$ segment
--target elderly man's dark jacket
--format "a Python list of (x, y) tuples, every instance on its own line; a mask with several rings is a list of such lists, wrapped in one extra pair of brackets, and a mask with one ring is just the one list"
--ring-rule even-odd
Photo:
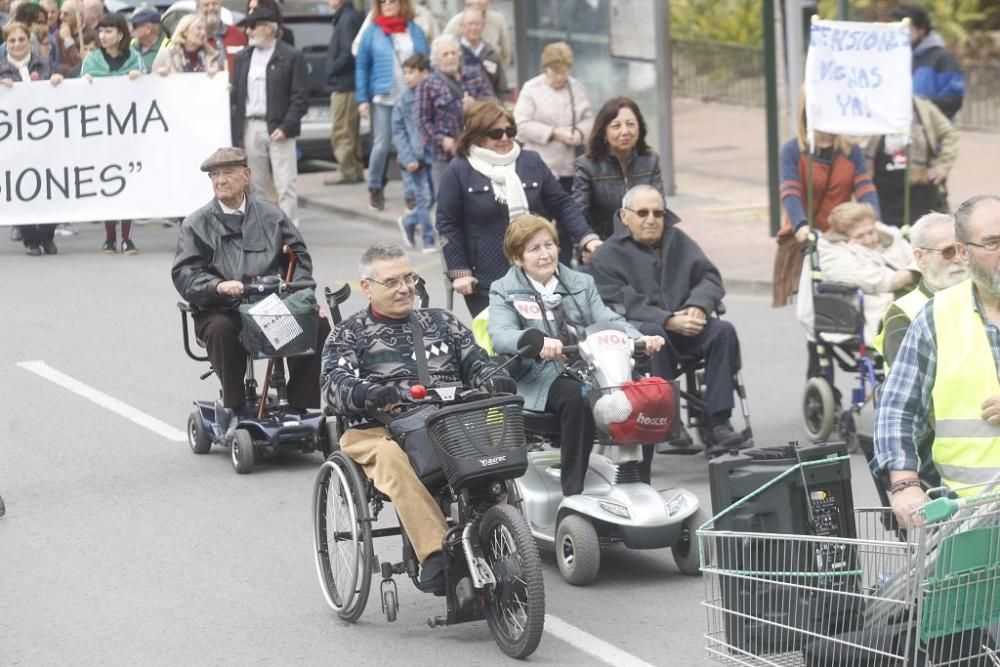
[(313, 263), (300, 234), (280, 209), (269, 202), (248, 198), (245, 215), (241, 223), (226, 220), (218, 200), (213, 200), (187, 217), (181, 225), (171, 274), (175, 287), (182, 297), (198, 310), (224, 310), (237, 308), (241, 299), (222, 296), (216, 292), (217, 285), (224, 280), (238, 280), (249, 282), (258, 277), (275, 275), (286, 276), (288, 258), (282, 251), (284, 245), (289, 245), (298, 257), (293, 280), (310, 279)]
[(334, 12), (332, 19), (333, 28), (327, 52), (327, 75), (326, 86), (327, 92), (350, 92), (355, 90), (355, 58), (351, 50), (353, 42), (363, 22), (363, 17), (351, 2), (344, 2), (339, 9)]
[(710, 315), (715, 311), (725, 292), (719, 271), (692, 239), (671, 223), (664, 231), (661, 246), (657, 249), (634, 240), (629, 230), (622, 225), (594, 253), (591, 264), (591, 271), (601, 297), (609, 307), (625, 316), (631, 324), (652, 323), (662, 325), (672, 313), (690, 306), (697, 306)]
[[(300, 51), (279, 40), (267, 65), (266, 80), (266, 111), (265, 118), (269, 134), (280, 128), (289, 139), (300, 135), (302, 118), (308, 110), (308, 92), (307, 69), (305, 59)], [(243, 138), (246, 116), (247, 79), (251, 60), (255, 47), (248, 47), (240, 51), (235, 57), (233, 67), (234, 71), (231, 95), (233, 146), (239, 146)]]

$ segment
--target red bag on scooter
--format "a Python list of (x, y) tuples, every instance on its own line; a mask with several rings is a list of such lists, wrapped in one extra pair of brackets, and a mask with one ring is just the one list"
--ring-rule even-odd
[(656, 377), (643, 377), (638, 380), (626, 382), (618, 389), (631, 405), (631, 411), (624, 420), (609, 423), (607, 429), (613, 444), (620, 445), (653, 444), (666, 441), (670, 430), (676, 416), (676, 403), (673, 386), (662, 378)]

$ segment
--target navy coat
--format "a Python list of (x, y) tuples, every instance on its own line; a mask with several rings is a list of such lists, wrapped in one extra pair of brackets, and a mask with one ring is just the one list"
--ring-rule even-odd
[[(436, 228), (444, 242), (443, 253), (449, 277), (453, 278), (472, 275), (479, 281), (477, 291), (487, 293), (491, 283), (506, 274), (510, 266), (503, 253), (503, 241), (509, 221), (508, 207), (497, 202), (489, 179), (472, 168), (466, 157), (460, 157), (451, 161), (441, 177), (437, 201)], [(537, 153), (522, 149), (516, 163), (516, 170), (521, 178), (530, 211), (551, 220), (577, 244), (596, 237), (587, 223), (582, 211), (565, 191)]]

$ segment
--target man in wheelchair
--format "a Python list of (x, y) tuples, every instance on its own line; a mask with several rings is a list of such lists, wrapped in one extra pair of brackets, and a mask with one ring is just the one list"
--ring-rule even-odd
[[(239, 339), (241, 324), (238, 308), (244, 296), (244, 283), (263, 276), (286, 276), (289, 257), (283, 250), (288, 245), (297, 258), (292, 277), (294, 281), (311, 279), (312, 261), (302, 237), (282, 210), (268, 201), (251, 197), (249, 191), (251, 174), (245, 152), (238, 148), (225, 147), (217, 149), (199, 168), (211, 178), (215, 198), (188, 216), (181, 225), (171, 276), (177, 291), (190, 304), (197, 338), (205, 343), (207, 356), (222, 385), (223, 405), (239, 417), (249, 417), (244, 384), (248, 355)], [(318, 354), (287, 358), (289, 370), (288, 399), (291, 408), (303, 412), (307, 409), (320, 407), (318, 384), (320, 358)], [(320, 320), (316, 350), (330, 329), (325, 319)]]
[[(348, 419), (350, 427), (340, 439), (341, 450), (359, 464), (378, 489), (390, 498), (421, 565), (421, 589), (443, 594), (445, 581), (442, 540), (448, 527), (441, 510), (413, 470), (403, 449), (391, 439), (388, 430), (370, 416), (372, 411), (392, 412), (393, 407), (402, 402), (411, 385), (417, 384), (418, 370), (414, 347), (414, 322), (419, 326), (430, 378), (436, 383), (456, 383), (474, 387), (497, 366), (474, 342), (471, 330), (445, 309), (414, 310), (416, 277), (404, 251), (397, 245), (376, 243), (361, 258), (361, 288), (371, 305), (335, 326), (324, 346), (321, 380), (322, 391), (333, 413)], [(495, 393), (516, 393), (517, 385), (502, 369), (488, 378), (482, 388)]]
[(621, 216), (623, 224), (594, 254), (590, 268), (601, 297), (608, 306), (620, 313), (644, 334), (664, 337), (668, 343), (653, 357), (652, 373), (669, 381), (676, 377), (682, 356), (705, 359), (707, 388), (707, 427), (703, 431), (708, 455), (743, 445), (742, 436), (734, 431), (730, 419), (734, 404), (735, 375), (740, 371), (740, 349), (737, 335), (731, 323), (711, 316), (719, 310), (725, 292), (719, 271), (692, 239), (675, 226), (681, 220), (668, 209), (660, 192), (647, 184), (630, 188), (623, 198)]

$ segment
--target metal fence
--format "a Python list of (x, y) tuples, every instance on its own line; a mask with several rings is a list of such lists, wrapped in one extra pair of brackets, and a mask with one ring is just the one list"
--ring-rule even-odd
[[(706, 40), (694, 40), (675, 37), (671, 39), (673, 47), (673, 92), (676, 96), (737, 105), (761, 107), (765, 105), (764, 90), (763, 47), (737, 45)], [(1000, 132), (1000, 62), (965, 66), (967, 89), (962, 109), (955, 119), (959, 128)]]

